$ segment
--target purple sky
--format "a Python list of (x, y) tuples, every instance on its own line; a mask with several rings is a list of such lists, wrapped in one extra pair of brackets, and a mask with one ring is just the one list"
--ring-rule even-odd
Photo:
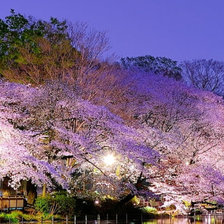
[(224, 60), (224, 0), (6, 0), (1, 2), (0, 17), (3, 18), (8, 15), (11, 8), (15, 9), (16, 11), (26, 15), (31, 15), (37, 18), (47, 19), (51, 16), (59, 18), (64, 18), (74, 22), (79, 21), (86, 22), (92, 27), (100, 31), (107, 31), (111, 44), (111, 51), (119, 57), (148, 55), (169, 57), (178, 61), (186, 59), (213, 58), (219, 60)]

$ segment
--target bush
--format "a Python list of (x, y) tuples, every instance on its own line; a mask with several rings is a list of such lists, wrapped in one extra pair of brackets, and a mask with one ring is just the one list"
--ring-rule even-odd
[(42, 213), (47, 214), (47, 213), (54, 214), (63, 214), (61, 215), (74, 214), (75, 212), (75, 210), (76, 200), (65, 192), (57, 192), (53, 194), (49, 194), (45, 197), (40, 196), (38, 197), (37, 198), (34, 205), (36, 210)]
[(62, 192), (58, 192), (60, 193), (56, 193), (52, 196), (53, 198), (53, 202), (52, 209), (54, 204), (56, 212), (58, 214), (74, 214), (75, 212), (76, 202), (75, 198), (72, 197), (67, 194), (68, 193)]
[[(3, 223), (1, 222), (20, 223), (18, 222), (22, 220), (22, 218), (26, 221), (40, 221), (43, 217), (43, 220), (51, 220), (52, 218), (52, 214), (44, 213), (39, 213), (35, 215), (31, 214), (25, 214), (21, 211), (13, 211), (10, 213), (0, 213), (0, 222)], [(54, 218), (58, 220), (62, 219), (64, 218), (59, 215), (54, 215)]]
[(9, 213), (0, 213), (0, 219), (4, 220), (3, 221), (3, 222), (5, 221), (14, 223), (18, 223), (20, 218), (22, 217), (23, 213), (20, 211), (14, 211), (8, 214)]
[(51, 198), (50, 195), (45, 196), (47, 197), (38, 196), (36, 200), (34, 206), (36, 210), (42, 213), (49, 213), (50, 209), (51, 202)]

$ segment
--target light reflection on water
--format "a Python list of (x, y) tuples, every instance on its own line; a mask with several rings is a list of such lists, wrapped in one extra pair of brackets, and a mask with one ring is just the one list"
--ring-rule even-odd
[(212, 216), (208, 215), (210, 216), (197, 216), (194, 220), (193, 216), (192, 218), (178, 218), (158, 219), (148, 220), (143, 222), (143, 224), (224, 224), (224, 216)]

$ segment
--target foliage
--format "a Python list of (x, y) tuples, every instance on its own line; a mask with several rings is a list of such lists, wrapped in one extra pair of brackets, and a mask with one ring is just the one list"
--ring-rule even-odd
[(4, 220), (5, 221), (14, 222), (12, 223), (17, 223), (22, 220), (22, 218), (25, 220), (29, 221), (33, 220), (37, 220), (37, 217), (34, 215), (25, 214), (21, 211), (17, 210), (13, 211), (9, 212), (11, 213), (2, 213), (0, 214), (0, 218)]
[[(4, 221), (8, 221), (10, 222), (17, 223), (21, 222), (22, 218), (25, 221), (40, 221), (41, 219), (46, 220), (51, 220), (52, 216), (51, 214), (46, 213), (28, 214), (24, 213), (21, 211), (13, 211), (10, 213), (0, 213), (0, 219)], [(54, 215), (54, 218), (58, 220), (63, 219), (65, 218), (58, 215)]]
[(35, 200), (35, 204), (34, 205), (36, 210), (41, 212), (44, 213), (48, 213), (50, 212), (50, 208), (52, 199), (49, 194), (45, 197), (40, 196)]
[(74, 214), (75, 210), (76, 201), (73, 197), (69, 196), (66, 192), (59, 192), (52, 194), (48, 194), (46, 197), (38, 196), (36, 200), (34, 205), (36, 210), (42, 213), (46, 214), (50, 213), (51, 214), (63, 214), (61, 215), (70, 214)]
[(68, 193), (64, 192), (57, 192), (52, 195), (53, 199), (53, 203), (52, 208), (54, 207), (54, 212), (53, 212), (51, 208), (51, 213), (53, 213), (62, 214), (62, 215), (66, 214), (71, 215), (75, 213), (76, 203), (76, 202), (75, 198), (69, 195)]
[(96, 67), (99, 63), (98, 58), (107, 48), (107, 39), (103, 33), (94, 31), (88, 31), (87, 25), (81, 24), (72, 25), (66, 21), (60, 21), (56, 18), (50, 18), (50, 21), (38, 20), (28, 16), (28, 18), (21, 14), (11, 10), (11, 14), (4, 19), (0, 19), (0, 74), (9, 80), (24, 83), (41, 84), (48, 80), (62, 80), (74, 83), (78, 75), (87, 74), (91, 71), (95, 70), (100, 70), (100, 68), (96, 69)]
[(35, 20), (31, 17), (26, 18), (26, 17), (20, 14), (16, 14), (14, 10), (11, 10), (11, 15), (7, 16), (4, 20), (0, 20), (0, 23), (2, 28), (0, 34), (0, 70), (3, 76), (11, 80), (19, 80), (23, 82), (40, 83), (45, 79), (49, 79), (54, 72), (56, 76), (73, 66), (72, 59), (66, 56), (65, 51), (68, 55), (72, 54), (76, 54), (68, 38), (66, 30), (68, 26), (65, 20), (61, 22), (55, 18), (51, 18), (49, 22), (39, 20)]
[(157, 214), (158, 212), (156, 208), (148, 206), (141, 208), (141, 210), (143, 213), (152, 214)]
[(20, 213), (16, 211), (12, 212), (10, 214), (4, 213), (0, 213), (0, 219), (4, 219), (2, 220), (10, 222), (14, 223), (18, 223), (19, 221), (19, 219)]

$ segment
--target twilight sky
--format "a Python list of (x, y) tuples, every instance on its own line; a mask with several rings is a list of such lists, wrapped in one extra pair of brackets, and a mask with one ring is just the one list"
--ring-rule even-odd
[(224, 60), (224, 0), (5, 0), (1, 0), (0, 9), (0, 17), (3, 18), (8, 15), (11, 8), (15, 9), (16, 11), (26, 15), (31, 15), (37, 18), (47, 19), (51, 16), (76, 22), (77, 21), (87, 22), (92, 27), (100, 31), (106, 31), (110, 40), (111, 48), (110, 52), (115, 53), (118, 57), (148, 55), (169, 57), (179, 61), (186, 59), (213, 58), (219, 60)]

